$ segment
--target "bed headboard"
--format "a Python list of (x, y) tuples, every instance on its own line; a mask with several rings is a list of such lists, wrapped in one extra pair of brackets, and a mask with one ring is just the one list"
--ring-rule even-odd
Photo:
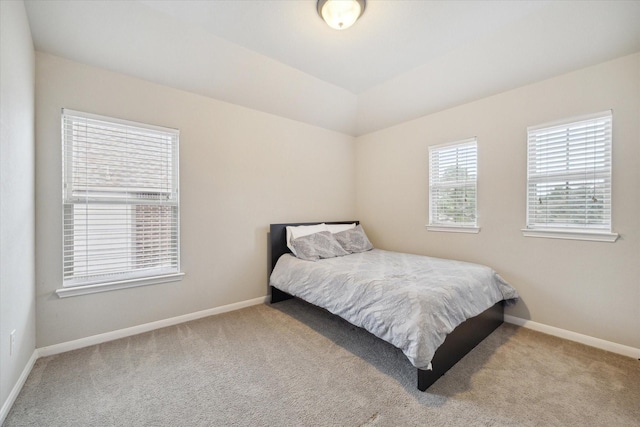
[(271, 269), (274, 268), (277, 261), (283, 254), (291, 252), (287, 246), (286, 237), (286, 227), (289, 226), (312, 225), (319, 224), (323, 222), (327, 224), (350, 224), (354, 223), (359, 224), (359, 221), (338, 221), (334, 222), (323, 221), (319, 222), (299, 223), (270, 224), (270, 237), (269, 237), (271, 260)]

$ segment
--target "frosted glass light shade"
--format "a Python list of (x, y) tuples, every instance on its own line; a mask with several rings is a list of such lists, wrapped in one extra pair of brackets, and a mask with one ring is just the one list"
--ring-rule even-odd
[(317, 4), (317, 9), (319, 14), (328, 25), (332, 28), (340, 30), (348, 28), (353, 25), (362, 14), (365, 8), (365, 0), (319, 0)]

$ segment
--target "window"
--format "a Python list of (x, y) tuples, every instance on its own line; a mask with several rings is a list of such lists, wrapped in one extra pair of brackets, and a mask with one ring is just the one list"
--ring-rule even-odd
[(452, 143), (429, 147), (429, 187), (430, 201), (428, 230), (435, 231), (452, 231), (477, 233), (479, 230), (477, 220), (477, 138), (469, 139)]
[(527, 201), (527, 228), (523, 231), (526, 236), (565, 238), (589, 240), (615, 241), (618, 235), (611, 232), (611, 178), (612, 112), (600, 113), (528, 128)]
[(176, 280), (180, 278), (179, 236), (178, 151), (179, 131), (78, 112), (65, 109), (62, 114), (63, 166), (63, 288), (57, 292), (60, 297)]

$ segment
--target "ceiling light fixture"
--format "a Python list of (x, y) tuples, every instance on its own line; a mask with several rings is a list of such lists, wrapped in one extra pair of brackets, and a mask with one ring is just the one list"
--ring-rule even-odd
[(317, 5), (317, 9), (318, 13), (328, 25), (332, 28), (339, 30), (345, 29), (353, 25), (362, 14), (365, 8), (366, 0), (318, 0)]

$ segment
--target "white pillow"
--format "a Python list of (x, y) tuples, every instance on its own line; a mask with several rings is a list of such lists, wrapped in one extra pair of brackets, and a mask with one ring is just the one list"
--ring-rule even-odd
[(325, 222), (320, 224), (313, 225), (307, 226), (287, 226), (286, 228), (287, 246), (293, 254), (297, 256), (296, 252), (291, 243), (293, 239), (304, 236), (324, 231), (329, 231)]
[(356, 227), (356, 223), (352, 223), (350, 224), (326, 224), (327, 229), (333, 234), (348, 230)]

